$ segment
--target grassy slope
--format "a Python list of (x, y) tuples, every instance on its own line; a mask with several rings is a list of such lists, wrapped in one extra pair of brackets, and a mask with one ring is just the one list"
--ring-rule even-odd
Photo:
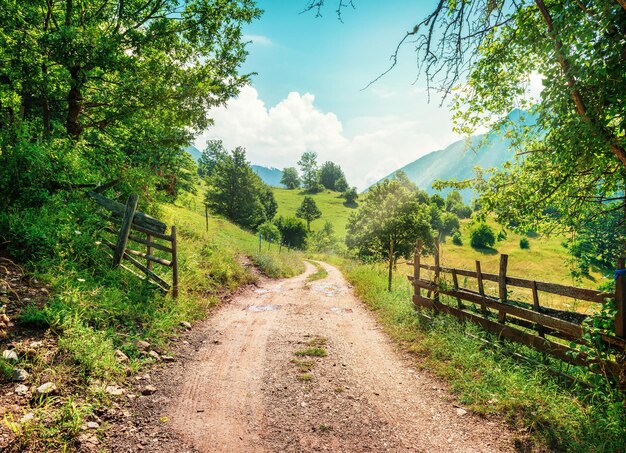
[[(101, 406), (110, 404), (110, 397), (101, 390), (106, 383), (121, 383), (150, 359), (140, 354), (135, 345), (135, 340), (145, 340), (167, 351), (167, 340), (176, 336), (181, 321), (194, 321), (205, 316), (209, 307), (218, 303), (220, 294), (256, 280), (254, 275), (240, 256), (245, 255), (270, 276), (283, 277), (295, 275), (305, 270), (300, 253), (272, 250), (258, 254), (256, 236), (222, 219), (209, 218), (209, 232), (205, 230), (204, 209), (199, 196), (182, 198), (177, 205), (161, 205), (159, 218), (178, 227), (180, 295), (178, 299), (161, 295), (126, 271), (110, 269), (110, 261), (101, 248), (90, 248), (91, 268), (85, 268), (70, 256), (39, 264), (35, 277), (52, 285), (52, 296), (45, 307), (30, 306), (21, 313), (20, 324), (50, 328), (60, 352), (52, 363), (38, 353), (20, 353), (20, 361), (16, 366), (26, 369), (31, 375), (33, 384), (39, 385), (39, 375), (52, 374), (57, 387), (62, 389), (56, 397), (42, 403), (35, 399), (23, 410), (35, 412), (35, 422), (19, 421), (20, 417), (5, 416), (5, 424), (14, 434), (16, 439), (12, 451), (21, 451), (27, 448), (48, 451), (73, 451), (85, 417)], [(128, 365), (119, 362), (114, 355), (117, 348), (130, 357)], [(160, 268), (159, 273), (170, 279)], [(37, 420), (49, 420), (45, 424)]]
[(308, 195), (312, 197), (323, 214), (321, 218), (312, 222), (311, 227), (313, 231), (320, 230), (326, 221), (330, 221), (334, 227), (336, 236), (341, 239), (345, 238), (347, 224), (349, 215), (355, 209), (344, 206), (344, 200), (338, 192), (326, 191), (316, 194), (310, 195), (300, 190), (292, 190), (275, 188), (274, 192), (278, 205), (278, 211), (277, 216), (294, 216), (304, 197)]

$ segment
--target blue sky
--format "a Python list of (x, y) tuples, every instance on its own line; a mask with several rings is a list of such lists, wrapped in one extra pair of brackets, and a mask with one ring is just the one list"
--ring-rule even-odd
[(415, 56), (410, 44), (402, 49), (400, 62), (394, 71), (366, 90), (361, 89), (388, 67), (390, 55), (403, 35), (432, 8), (432, 1), (396, 0), (392, 3), (372, 0), (355, 0), (356, 9), (344, 9), (342, 23), (336, 18), (336, 1), (328, 0), (322, 17), (315, 17), (314, 12), (302, 13), (306, 0), (265, 0), (257, 2), (265, 12), (261, 19), (245, 28), (250, 53), (242, 72), (256, 72), (252, 84), (225, 108), (215, 109), (212, 113), (216, 124), (197, 138), (196, 145), (202, 150), (207, 139), (221, 138), (228, 147), (245, 146), (251, 162), (276, 167), (294, 166), (302, 153), (308, 149), (318, 153), (320, 162), (331, 160), (342, 165), (351, 184), (363, 189), (383, 176), (429, 152), (443, 147), (460, 137), (452, 133), (452, 125), (447, 107), (439, 108), (440, 99), (435, 95), (428, 105), (423, 80), (415, 82)]

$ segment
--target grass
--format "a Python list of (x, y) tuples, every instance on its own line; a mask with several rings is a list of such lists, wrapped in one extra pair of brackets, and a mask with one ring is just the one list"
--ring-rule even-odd
[[(540, 368), (529, 366), (485, 347), (480, 338), (492, 338), (475, 325), (458, 323), (456, 319), (441, 315), (429, 322), (417, 314), (410, 301), (412, 290), (404, 275), (395, 274), (394, 291), (386, 292), (386, 269), (383, 265), (357, 263), (330, 256), (328, 260), (339, 266), (355, 289), (356, 293), (376, 314), (388, 334), (400, 345), (414, 355), (417, 365), (428, 369), (447, 381), (461, 404), (480, 414), (501, 416), (511, 424), (519, 435), (518, 446), (523, 447), (530, 439), (538, 449), (546, 448), (558, 451), (622, 451), (626, 441), (626, 412), (622, 400), (614, 393), (600, 387), (592, 389), (571, 388), (551, 376)], [(522, 347), (506, 344), (506, 348), (523, 353), (541, 361), (541, 354)]]
[(326, 357), (327, 353), (326, 349), (318, 347), (310, 347), (305, 349), (294, 351), (294, 355), (298, 356), (317, 357)]
[(292, 358), (291, 363), (295, 365), (298, 370), (302, 373), (307, 373), (313, 370), (314, 366), (315, 366), (315, 362), (311, 360), (305, 360), (293, 359)]
[(321, 230), (326, 221), (332, 222), (336, 237), (342, 241), (346, 234), (346, 227), (350, 213), (355, 209), (344, 204), (345, 200), (341, 197), (339, 193), (327, 190), (316, 194), (309, 194), (299, 189), (294, 190), (274, 188), (274, 194), (278, 204), (278, 211), (277, 216), (293, 217), (305, 196), (311, 196), (315, 201), (322, 214), (321, 218), (316, 220), (311, 223), (311, 227), (312, 231)]
[(307, 282), (311, 282), (323, 279), (327, 277), (328, 273), (324, 267), (319, 263), (315, 261), (307, 261), (309, 262), (315, 266), (316, 270), (316, 272), (312, 274), (307, 277)]
[(313, 379), (313, 375), (309, 373), (303, 373), (305, 374), (300, 374), (297, 378), (299, 381), (304, 382), (311, 382)]
[[(87, 241), (88, 247), (84, 252), (51, 258), (31, 266), (34, 277), (50, 284), (52, 297), (44, 307), (32, 305), (25, 308), (18, 319), (21, 325), (53, 331), (58, 351), (51, 362), (36, 351), (18, 351), (21, 360), (18, 366), (28, 370), (35, 385), (41, 374), (52, 374), (61, 392), (41, 406), (34, 400), (30, 409), (43, 424), (6, 418), (5, 423), (16, 436), (14, 450), (19, 451), (25, 447), (47, 451), (73, 451), (76, 446), (76, 424), (82, 420), (83, 416), (111, 403), (111, 398), (100, 390), (108, 383), (123, 383), (129, 376), (150, 361), (137, 350), (135, 342), (140, 339), (166, 350), (168, 341), (179, 334), (181, 321), (194, 321), (206, 316), (208, 308), (219, 303), (221, 295), (258, 279), (250, 267), (250, 261), (270, 277), (289, 277), (305, 271), (301, 253), (273, 248), (259, 253), (257, 236), (219, 218), (211, 217), (206, 228), (202, 196), (200, 192), (197, 196), (181, 197), (176, 204), (160, 204), (157, 217), (169, 225), (177, 225), (180, 285), (180, 296), (176, 299), (161, 293), (123, 269), (110, 269), (110, 259), (102, 249), (93, 247), (93, 242)], [(115, 352), (118, 348), (130, 358), (130, 363), (124, 364), (116, 359)], [(154, 266), (165, 280), (169, 280), (168, 270)], [(0, 363), (0, 374), (7, 374), (11, 368)], [(82, 239), (88, 234), (83, 228)]]

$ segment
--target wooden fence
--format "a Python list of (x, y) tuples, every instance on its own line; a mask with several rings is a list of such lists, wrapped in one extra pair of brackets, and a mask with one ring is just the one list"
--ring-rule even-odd
[[(593, 370), (613, 377), (622, 383), (626, 382), (624, 362), (626, 347), (624, 316), (626, 294), (623, 274), (618, 273), (616, 294), (507, 276), (508, 255), (501, 255), (499, 274), (482, 273), (480, 261), (476, 261), (475, 271), (440, 266), (439, 243), (435, 241), (434, 265), (422, 263), (422, 242), (418, 241), (412, 264), (414, 272), (409, 278), (414, 288), (413, 302), (416, 307), (432, 309), (434, 313), (443, 312), (478, 325), (502, 338), (519, 343), (551, 355), (568, 363), (580, 366), (586, 366)], [(615, 334), (606, 332), (600, 334), (601, 341), (610, 352), (603, 360), (588, 355), (570, 346), (571, 342), (587, 346), (582, 324), (587, 315), (580, 313), (545, 307), (540, 304), (540, 296), (542, 292), (594, 303), (603, 304), (607, 298), (615, 298), (617, 309)], [(533, 304), (508, 299), (511, 287), (531, 289)], [(477, 290), (459, 287), (459, 275), (476, 281)], [(485, 281), (497, 282), (497, 295), (485, 292)], [(428, 278), (424, 278), (422, 270), (430, 271)], [(618, 268), (623, 269), (625, 260), (620, 260)], [(448, 296), (444, 301), (440, 295)]]
[[(106, 185), (92, 191), (87, 194), (110, 213), (109, 217), (105, 217), (109, 224), (104, 230), (116, 236), (115, 243), (106, 239), (101, 242), (112, 250), (113, 267), (120, 266), (136, 275), (133, 270), (123, 265), (121, 261), (125, 260), (145, 274), (145, 278), (155, 284), (166, 293), (171, 290), (174, 297), (178, 297), (178, 267), (176, 227), (172, 226), (169, 234), (166, 233), (166, 224), (142, 212), (137, 210), (138, 195), (131, 195), (125, 205), (105, 197), (100, 193), (111, 185)], [(168, 283), (153, 270), (153, 263), (163, 266), (172, 268), (172, 284)], [(140, 251), (129, 248), (129, 241), (145, 246), (145, 252)], [(145, 266), (140, 260), (145, 260)]]

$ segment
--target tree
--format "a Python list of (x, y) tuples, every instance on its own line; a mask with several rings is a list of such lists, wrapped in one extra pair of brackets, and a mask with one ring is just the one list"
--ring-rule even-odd
[(345, 193), (348, 189), (349, 191), (349, 186), (346, 179), (344, 175), (342, 175), (336, 180), (335, 185), (335, 190), (338, 192)]
[(206, 145), (206, 146), (198, 160), (198, 175), (203, 178), (210, 177), (218, 161), (224, 158), (227, 154), (227, 152), (223, 145), (222, 140), (209, 140)]
[(333, 225), (330, 221), (326, 221), (322, 229), (312, 234), (311, 240), (309, 246), (310, 249), (318, 253), (331, 253), (336, 252), (339, 244), (339, 242), (334, 233), (334, 229)]
[(224, 216), (235, 223), (248, 228), (254, 228), (273, 217), (276, 211), (276, 203), (270, 188), (266, 186), (254, 172), (246, 160), (245, 149), (238, 147), (217, 162), (208, 181), (209, 186), (206, 193), (205, 202), (211, 211)]
[(342, 191), (337, 186), (337, 184), (344, 187), (344, 191), (346, 184), (345, 176), (340, 166), (332, 162), (328, 161), (321, 166), (319, 173), (319, 183), (323, 185), (326, 189), (334, 191)]
[(436, 193), (430, 197), (430, 204), (433, 205), (437, 206), (437, 208), (442, 209), (446, 208), (445, 207), (446, 203), (442, 196)]
[(280, 216), (275, 222), (276, 226), (280, 230), (283, 242), (283, 244), (300, 249), (304, 249), (307, 243), (308, 231), (303, 221), (297, 218), (291, 217), (284, 217)]
[(313, 198), (309, 196), (305, 196), (300, 206), (296, 212), (296, 217), (304, 219), (307, 223), (307, 230), (310, 231), (310, 223), (314, 220), (320, 218), (322, 214), (315, 202)]
[[(274, 224), (266, 221), (257, 227), (257, 233), (262, 236), (262, 239), (270, 243), (271, 242), (280, 243), (281, 239), (281, 233), (278, 227)], [(268, 243), (268, 248), (270, 247)]]
[(470, 232), (470, 243), (472, 247), (477, 248), (489, 248), (494, 246), (496, 241), (495, 235), (491, 227), (484, 223), (480, 223), (474, 228)]
[(282, 177), (280, 182), (290, 190), (296, 189), (300, 187), (301, 181), (296, 168), (294, 167), (288, 167), (284, 168)]
[(358, 194), (356, 188), (357, 187), (352, 187), (344, 192), (342, 195), (345, 200), (345, 204), (348, 206), (356, 206), (356, 201), (358, 198)]
[(433, 243), (433, 237), (428, 206), (418, 203), (414, 191), (410, 190), (397, 180), (386, 180), (370, 188), (368, 195), (361, 204), (357, 211), (350, 215), (347, 228), (346, 245), (355, 252), (360, 258), (387, 259), (389, 264), (389, 273), (388, 288), (391, 289), (391, 281), (393, 264), (398, 256), (403, 256), (408, 258), (413, 251), (418, 238), (422, 239), (428, 248)]
[(460, 230), (460, 224), (459, 219), (454, 213), (448, 212), (444, 212), (441, 217), (441, 224), (440, 233), (443, 235), (449, 235), (456, 231)]
[(301, 170), (303, 187), (309, 192), (314, 193), (319, 191), (319, 172), (317, 162), (317, 153), (308, 151), (303, 154), (298, 162)]

